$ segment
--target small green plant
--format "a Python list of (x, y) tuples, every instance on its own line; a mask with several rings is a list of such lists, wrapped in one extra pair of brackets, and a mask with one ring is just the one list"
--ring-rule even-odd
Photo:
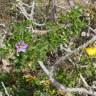
[[(13, 23), (11, 26), (12, 32), (10, 37), (5, 41), (6, 47), (2, 49), (1, 47), (0, 52), (0, 57), (3, 58), (7, 58), (12, 66), (13, 70), (12, 68), (10, 75), (9, 73), (3, 73), (5, 74), (0, 73), (0, 81), (3, 81), (6, 85), (10, 91), (8, 92), (14, 96), (52, 96), (58, 93), (58, 91), (52, 86), (48, 80), (48, 79), (44, 74), (38, 64), (37, 61), (40, 60), (45, 62), (47, 59), (48, 58), (47, 54), (49, 51), (49, 53), (55, 50), (61, 44), (69, 43), (68, 41), (70, 37), (80, 37), (80, 33), (83, 27), (84, 29), (86, 25), (87, 24), (85, 20), (81, 20), (81, 18), (80, 17), (83, 11), (83, 8), (78, 6), (74, 8), (69, 12), (66, 12), (65, 14), (58, 16), (56, 22), (47, 21), (46, 23), (46, 27), (49, 31), (49, 32), (43, 35), (38, 35), (34, 34), (30, 31), (27, 28), (28, 25), (32, 24), (32, 22), (28, 20), (25, 20), (20, 23)], [(56, 70), (55, 78), (60, 81), (60, 83), (64, 84), (67, 86), (71, 87), (77, 84), (79, 72), (83, 73), (84, 71), (85, 70), (79, 68), (75, 70), (75, 68), (73, 68), (74, 70), (75, 71), (71, 70), (71, 66), (68, 70), (61, 68), (57, 71)], [(87, 59), (87, 63), (90, 68), (86, 71), (85, 72), (85, 74), (90, 74), (91, 77), (95, 71), (96, 70), (92, 69), (91, 63), (90, 59), (89, 62)], [(81, 62), (86, 63), (86, 57), (81, 57)], [(66, 26), (66, 24), (67, 23), (71, 26)], [(2, 90), (2, 87), (0, 87), (0, 90)], [(72, 74), (70, 71), (70, 70), (73, 72)], [(70, 76), (68, 75), (71, 74)]]

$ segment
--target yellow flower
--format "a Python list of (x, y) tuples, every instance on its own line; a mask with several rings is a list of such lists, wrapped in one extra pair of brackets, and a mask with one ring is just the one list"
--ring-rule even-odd
[(58, 90), (58, 94), (64, 95), (64, 90), (60, 89)]
[(89, 48), (85, 48), (86, 53), (90, 56), (96, 56), (96, 48), (94, 47), (87, 47)]
[(51, 81), (49, 80), (42, 80), (41, 83), (45, 85), (47, 88), (51, 83)]
[(27, 82), (33, 81), (36, 80), (36, 77), (31, 75), (26, 75), (24, 76)]
[(52, 90), (49, 90), (49, 93), (53, 95), (54, 94), (56, 93), (56, 90), (52, 89), (54, 90), (50, 89)]

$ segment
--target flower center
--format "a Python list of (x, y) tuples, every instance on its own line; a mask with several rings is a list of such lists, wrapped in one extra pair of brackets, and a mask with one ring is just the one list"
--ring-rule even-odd
[(23, 45), (18, 45), (19, 48), (23, 48), (25, 46)]

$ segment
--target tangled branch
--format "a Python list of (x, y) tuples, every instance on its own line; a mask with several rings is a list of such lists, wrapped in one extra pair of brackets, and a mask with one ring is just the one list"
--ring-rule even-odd
[[(34, 15), (35, 1), (33, 0), (33, 2), (31, 3), (31, 6), (29, 6), (29, 5), (22, 2), (21, 0), (20, 0), (17, 2), (17, 5), (16, 5), (17, 7), (20, 10), (20, 13), (22, 13), (26, 17), (27, 20), (32, 20), (32, 23), (38, 26), (44, 26), (45, 24), (41, 24), (34, 22), (33, 14)], [(31, 12), (29, 13), (27, 12), (26, 7), (31, 8)], [(27, 6), (25, 7), (25, 6)]]
[[(82, 45), (72, 51), (66, 55), (59, 58), (54, 65), (54, 69), (55, 68), (64, 61), (64, 60), (69, 58), (72, 54), (77, 52), (83, 49), (84, 48), (85, 48), (90, 44), (95, 41), (96, 41), (96, 35), (94, 35), (91, 39)], [(96, 33), (95, 30), (94, 31), (91, 27), (90, 29), (92, 32), (93, 30), (95, 34)]]
[(1, 82), (3, 89), (4, 87), (5, 93), (7, 96), (11, 96), (13, 95), (9, 95), (9, 94), (6, 88), (4, 83), (2, 82)]
[(66, 88), (65, 85), (64, 85), (60, 83), (54, 79), (49, 71), (45, 66), (43, 63), (44, 62), (39, 61), (38, 62), (40, 66), (46, 74), (54, 87), (55, 87), (59, 90), (62, 90), (66, 93), (75, 93), (82, 94), (86, 94), (94, 96), (96, 96), (96, 92), (94, 91), (90, 88), (91, 89), (81, 88)]

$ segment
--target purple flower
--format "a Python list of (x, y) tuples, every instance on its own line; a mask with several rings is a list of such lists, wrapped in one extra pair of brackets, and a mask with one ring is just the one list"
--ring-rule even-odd
[(23, 43), (25, 42), (21, 40), (20, 42), (19, 42), (15, 45), (17, 53), (18, 52), (25, 52), (28, 47), (29, 46), (25, 43)]

